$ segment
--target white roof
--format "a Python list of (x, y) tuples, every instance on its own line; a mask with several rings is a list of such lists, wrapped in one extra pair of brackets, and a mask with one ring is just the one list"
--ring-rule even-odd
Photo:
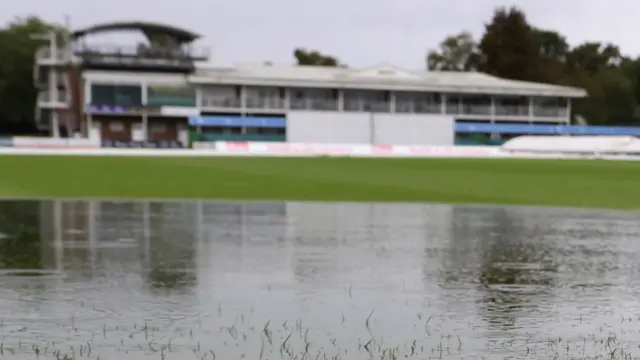
[(509, 80), (475, 72), (417, 71), (402, 69), (389, 64), (383, 64), (362, 69), (355, 69), (313, 66), (288, 66), (253, 64), (242, 64), (224, 67), (207, 64), (197, 64), (197, 70), (190, 78), (190, 82), (206, 84), (252, 85), (299, 87), (346, 88), (380, 90), (417, 91), (456, 93), (495, 94), (537, 96), (551, 96), (577, 98), (588, 96), (584, 89), (539, 83)]

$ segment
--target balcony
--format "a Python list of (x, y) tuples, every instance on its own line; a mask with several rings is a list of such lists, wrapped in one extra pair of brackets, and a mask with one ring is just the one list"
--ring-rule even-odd
[(508, 116), (525, 117), (529, 117), (529, 106), (523, 105), (495, 105), (495, 116)]
[(246, 100), (246, 107), (251, 109), (276, 110), (281, 110), (285, 108), (285, 103), (284, 99), (276, 97), (247, 97)]
[(50, 108), (61, 109), (70, 107), (71, 100), (69, 95), (67, 91), (62, 90), (57, 92), (57, 96), (48, 91), (41, 91), (38, 95), (38, 106), (42, 108)]
[(390, 101), (371, 101), (360, 99), (356, 100), (344, 99), (344, 111), (353, 112), (369, 112), (386, 113), (390, 112)]
[(71, 60), (71, 58), (64, 48), (59, 48), (54, 57), (49, 47), (43, 47), (38, 49), (36, 53), (35, 58), (36, 65), (47, 66), (60, 66), (67, 65)]
[(301, 99), (290, 99), (290, 109), (295, 110), (335, 111), (339, 110), (338, 100), (326, 99), (303, 98)]
[(241, 101), (239, 98), (221, 97), (212, 97), (202, 96), (200, 107), (205, 108), (214, 108), (233, 109), (237, 109), (241, 108)]
[(194, 61), (205, 61), (209, 58), (208, 50), (189, 47), (171, 48), (165, 48), (153, 47), (143, 44), (136, 46), (89, 45), (85, 44), (76, 44), (73, 49), (74, 54), (82, 59), (84, 65), (91, 68), (121, 70), (176, 72), (192, 72), (194, 69)]
[(534, 117), (555, 118), (568, 118), (568, 108), (564, 107), (565, 108), (557, 107), (551, 107), (535, 106), (533, 109), (533, 113)]

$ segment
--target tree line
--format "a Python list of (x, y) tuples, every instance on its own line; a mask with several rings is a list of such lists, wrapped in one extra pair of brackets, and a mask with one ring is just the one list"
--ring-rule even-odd
[[(478, 71), (509, 79), (580, 87), (588, 90), (589, 98), (574, 102), (573, 112), (582, 116), (591, 124), (622, 125), (640, 125), (640, 59), (624, 55), (618, 46), (610, 43), (588, 42), (574, 46), (569, 45), (565, 36), (556, 31), (537, 27), (529, 23), (524, 12), (517, 8), (497, 8), (478, 40), (466, 31), (446, 37), (437, 47), (426, 54), (426, 68), (432, 71)], [(24, 133), (35, 132), (34, 112), (37, 93), (33, 80), (34, 53), (44, 42), (33, 38), (32, 34), (43, 33), (52, 29), (63, 31), (61, 27), (35, 17), (14, 20), (0, 29), (0, 133)], [(337, 67), (347, 67), (336, 57), (313, 50), (298, 48), (292, 52), (297, 65), (311, 65)]]

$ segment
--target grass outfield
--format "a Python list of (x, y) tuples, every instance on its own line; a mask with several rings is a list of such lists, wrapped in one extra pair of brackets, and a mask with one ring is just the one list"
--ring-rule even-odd
[(617, 161), (530, 160), (512, 159), (379, 159), (357, 158), (265, 158), (231, 157), (201, 158), (40, 156), (15, 156), (0, 156), (0, 197), (133, 198), (196, 198), (305, 200), (328, 201), (376, 201), (507, 204), (633, 209), (640, 208), (640, 163)]

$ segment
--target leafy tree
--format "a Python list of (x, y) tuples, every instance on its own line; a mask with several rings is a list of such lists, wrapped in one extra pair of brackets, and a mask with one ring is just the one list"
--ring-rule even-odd
[(29, 17), (22, 19), (16, 19), (0, 30), (0, 133), (35, 132), (34, 112), (37, 93), (33, 79), (34, 57), (38, 48), (43, 45), (41, 40), (34, 40), (31, 35), (44, 33), (54, 29), (61, 31), (59, 27), (47, 23), (36, 17)]
[(319, 53), (318, 51), (302, 49), (303, 48), (298, 48), (294, 50), (294, 56), (296, 59), (298, 65), (307, 65), (318, 66), (337, 67), (342, 66), (337, 58)]
[(481, 61), (480, 55), (477, 50), (477, 45), (472, 36), (469, 32), (462, 32), (456, 35), (447, 37), (444, 41), (440, 43), (439, 50), (434, 50), (429, 52), (427, 58), (427, 67), (429, 70), (444, 71), (472, 71), (477, 69)]
[(484, 72), (504, 78), (527, 81), (541, 81), (541, 69), (542, 65), (541, 48), (541, 40), (537, 31), (528, 24), (525, 14), (517, 8), (499, 8), (495, 13), (490, 23), (485, 26), (485, 32), (479, 44), (479, 49), (484, 58), (481, 68)]

